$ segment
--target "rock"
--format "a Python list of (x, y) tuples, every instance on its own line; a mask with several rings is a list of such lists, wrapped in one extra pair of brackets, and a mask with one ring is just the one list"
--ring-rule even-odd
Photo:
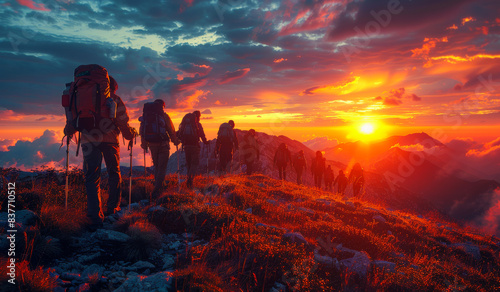
[(166, 292), (171, 290), (172, 286), (172, 272), (165, 271), (146, 277), (132, 276), (127, 279), (123, 284), (114, 291), (117, 292), (134, 292), (151, 291)]
[(314, 256), (315, 261), (321, 264), (327, 265), (329, 266), (333, 266), (339, 269), (340, 267), (338, 260), (335, 258), (334, 258), (327, 256), (323, 256), (318, 253), (317, 254), (315, 251)]
[(393, 234), (389, 229), (387, 232), (388, 235), (392, 235)]
[(256, 226), (257, 227), (261, 227), (272, 228), (282, 230), (286, 232), (288, 232), (288, 230), (284, 228), (274, 226), (265, 224), (263, 223), (256, 223), (255, 227)]
[(309, 244), (307, 241), (300, 232), (291, 232), (283, 235), (283, 239), (292, 243), (298, 244), (302, 244), (306, 246), (309, 246)]
[(92, 264), (83, 270), (82, 274), (81, 272), (81, 277), (86, 281), (88, 281), (90, 277), (95, 277), (96, 273), (97, 275), (97, 279), (100, 279), (102, 275), (105, 270), (105, 268), (96, 264)]
[(277, 206), (278, 204), (278, 202), (275, 202), (277, 201), (270, 199), (265, 200), (269, 203)]
[(132, 268), (136, 270), (152, 269), (156, 268), (154, 267), (156, 266), (151, 263), (146, 261), (139, 261), (127, 268)]
[(364, 252), (357, 252), (354, 256), (354, 257), (340, 261), (340, 264), (347, 268), (348, 271), (355, 273), (362, 277), (366, 277), (366, 276), (369, 271), (371, 267), (371, 261), (368, 255)]
[(83, 282), (83, 280), (80, 275), (81, 274), (76, 273), (64, 272), (61, 275), (60, 273), (60, 278), (63, 280), (72, 281)]
[(135, 277), (139, 275), (137, 272), (134, 272), (132, 271), (126, 274), (127, 279), (128, 278)]
[(169, 250), (174, 250), (176, 251), (182, 248), (183, 244), (181, 241), (173, 241), (175, 242), (170, 242), (166, 244), (166, 249)]
[(162, 270), (169, 270), (174, 267), (175, 263), (175, 257), (173, 255), (165, 254), (163, 258), (163, 265)]
[(314, 212), (313, 210), (302, 207), (299, 207), (298, 210), (302, 211), (309, 214), (313, 215), (315, 214), (315, 210)]
[(374, 215), (372, 219), (378, 222), (382, 223), (386, 223), (386, 219), (380, 215)]
[(461, 249), (462, 250), (473, 257), (474, 259), (478, 261), (481, 260), (481, 256), (479, 247), (475, 245), (468, 243), (456, 243), (458, 244), (453, 244), (449, 246), (454, 247)]
[(89, 283), (85, 283), (80, 285), (79, 286), (77, 291), (80, 292), (90, 292), (91, 290), (90, 284)]
[(373, 261), (372, 264), (380, 268), (390, 272), (395, 273), (396, 271), (396, 264), (392, 262), (377, 260), (375, 261)]
[(354, 208), (355, 207), (354, 203), (353, 203), (349, 201), (345, 203), (347, 205)]
[(126, 234), (117, 231), (101, 229), (98, 229), (92, 236), (96, 239), (101, 240), (99, 241), (114, 242), (118, 242), (123, 243), (130, 239), (130, 238), (131, 237)]
[(125, 276), (124, 272), (123, 271), (120, 271), (112, 273), (109, 275), (109, 278), (124, 278)]
[(82, 263), (86, 263), (91, 262), (95, 260), (101, 256), (101, 252), (97, 252), (89, 255), (81, 255), (78, 259), (79, 262)]
[(278, 282), (275, 282), (273, 287), (270, 290), (270, 292), (286, 292), (287, 290), (286, 291), (286, 287), (285, 285)]
[(246, 213), (251, 214), (252, 214), (252, 208), (249, 208), (245, 210)]
[(263, 183), (259, 183), (256, 185), (262, 188), (266, 187), (265, 186)]
[(150, 208), (147, 211), (147, 213), (151, 213), (156, 211), (165, 212), (167, 211), (164, 207), (160, 206), (154, 206)]
[(39, 216), (37, 214), (30, 210), (22, 210), (16, 212), (16, 222), (17, 222), (25, 226), (31, 226), (36, 224), (41, 221), (40, 220)]
[[(25, 209), (25, 210), (16, 211), (15, 215), (16, 225), (16, 230), (24, 230), (25, 227), (35, 225), (41, 221), (38, 215), (32, 211), (30, 210)], [(8, 228), (8, 214), (7, 212), (3, 212), (1, 213), (0, 214), (0, 221), (5, 228)], [(19, 227), (24, 227), (22, 228)]]

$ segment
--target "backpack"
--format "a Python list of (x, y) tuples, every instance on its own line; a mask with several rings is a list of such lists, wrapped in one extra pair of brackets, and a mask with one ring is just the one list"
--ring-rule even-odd
[(182, 143), (185, 144), (193, 145), (198, 143), (199, 141), (199, 137), (196, 122), (196, 117), (194, 113), (187, 113), (183, 118), (181, 123), (179, 127), (178, 136)]
[(232, 126), (228, 123), (224, 123), (220, 125), (217, 137), (217, 141), (218, 140), (222, 143), (231, 143), (233, 142), (234, 134)]
[(149, 102), (145, 103), (143, 108), (142, 125), (143, 133), (141, 133), (146, 141), (156, 143), (158, 142), (169, 141), (169, 138), (167, 132), (167, 121), (165, 120), (163, 108), (162, 104), (155, 102)]
[(116, 110), (116, 103), (110, 96), (110, 83), (107, 70), (103, 67), (95, 64), (89, 65), (82, 65), (76, 68), (74, 72), (74, 82), (70, 84), (69, 93), (69, 109), (71, 113), (71, 123), (76, 130), (81, 131), (85, 130), (88, 131), (98, 128), (99, 123), (102, 118), (113, 118), (110, 114), (110, 102), (114, 104)]
[(283, 148), (279, 147), (276, 153), (276, 164), (279, 165), (286, 165), (287, 161), (287, 148)]
[(294, 158), (294, 166), (297, 167), (303, 167), (305, 164), (305, 157), (299, 153), (297, 153)]

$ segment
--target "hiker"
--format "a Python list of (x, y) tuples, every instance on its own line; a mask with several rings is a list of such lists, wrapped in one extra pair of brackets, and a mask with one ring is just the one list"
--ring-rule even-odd
[(343, 171), (344, 170), (340, 170), (338, 175), (333, 184), (333, 186), (338, 185), (338, 189), (337, 187), (338, 193), (339, 193), (343, 195), (348, 183), (348, 180)]
[(231, 120), (226, 123), (221, 124), (219, 128), (216, 143), (215, 152), (219, 159), (219, 170), (221, 174), (227, 172), (231, 172), (231, 164), (234, 154), (238, 148), (238, 142), (236, 134), (234, 130), (235, 124), (233, 120)]
[(331, 165), (327, 165), (329, 166), (326, 168), (324, 177), (325, 183), (325, 187), (327, 191), (333, 191), (332, 186), (334, 179), (334, 175), (333, 170), (331, 167)]
[(193, 179), (196, 174), (199, 163), (199, 156), (200, 148), (199, 141), (201, 137), (201, 139), (205, 145), (208, 145), (209, 143), (206, 138), (203, 128), (200, 122), (201, 112), (197, 110), (192, 113), (189, 113), (184, 116), (178, 130), (177, 135), (181, 142), (184, 150), (185, 154), (187, 169), (187, 174), (188, 178), (186, 184), (187, 188), (192, 188)]
[(325, 165), (326, 159), (323, 158), (321, 151), (317, 151), (316, 153), (316, 157), (313, 159), (311, 167), (312, 175), (313, 173), (315, 186), (316, 187), (321, 189), (322, 179), (325, 169)]
[(353, 195), (354, 197), (358, 197), (362, 188), (363, 188), (365, 180), (364, 179), (364, 172), (360, 164), (356, 163), (353, 167), (349, 175), (348, 183), (353, 183)]
[(300, 150), (294, 157), (293, 161), (293, 165), (296, 171), (297, 177), (297, 184), (300, 185), (302, 184), (302, 177), (303, 171), (307, 169), (307, 165), (303, 150)]
[(276, 152), (274, 158), (273, 163), (274, 161), (274, 165), (278, 167), (280, 181), (282, 179), (286, 180), (286, 169), (288, 162), (292, 163), (290, 151), (288, 149), (286, 144), (285, 143), (281, 143)]
[(257, 132), (253, 129), (250, 129), (244, 136), (242, 141), (240, 145), (241, 145), (240, 155), (241, 154), (243, 158), (243, 163), (246, 164), (246, 174), (250, 176), (253, 172), (255, 163), (260, 159), (260, 155), (259, 146), (257, 141), (255, 137)]
[[(75, 80), (71, 86), (70, 94), (71, 98), (70, 107), (71, 114), (65, 125), (64, 134), (70, 137), (78, 131), (80, 135), (79, 143), (84, 157), (83, 169), (85, 177), (85, 184), (87, 196), (87, 216), (90, 221), (89, 230), (94, 231), (102, 226), (104, 217), (112, 214), (120, 210), (121, 192), (120, 156), (118, 134), (122, 133), (123, 137), (131, 142), (137, 134), (136, 130), (128, 125), (129, 118), (126, 107), (121, 99), (116, 93), (118, 86), (117, 82), (109, 75), (106, 69), (98, 65), (82, 65), (75, 69)], [(108, 175), (109, 194), (107, 202), (107, 208), (104, 212), (100, 207), (100, 184), (101, 166), (103, 157), (105, 162)], [(97, 107), (91, 99), (96, 96), (101, 102), (101, 106)]]
[(157, 198), (161, 193), (164, 187), (164, 181), (166, 173), (170, 152), (170, 141), (176, 146), (181, 142), (179, 142), (175, 133), (175, 128), (169, 116), (164, 112), (165, 102), (161, 99), (156, 99), (155, 101), (144, 104), (143, 114), (139, 119), (141, 122), (140, 126), (141, 144), (141, 148), (145, 150), (150, 149), (154, 167), (154, 188), (151, 194), (152, 198)]

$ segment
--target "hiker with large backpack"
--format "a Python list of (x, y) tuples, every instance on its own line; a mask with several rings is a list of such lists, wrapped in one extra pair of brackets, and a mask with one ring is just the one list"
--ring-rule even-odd
[(258, 142), (255, 137), (257, 132), (253, 129), (250, 129), (244, 136), (242, 143), (240, 145), (240, 149), (241, 147), (240, 153), (243, 158), (243, 163), (246, 164), (246, 174), (250, 176), (253, 172), (255, 167), (255, 163), (260, 159), (260, 154)]
[(315, 187), (320, 188), (321, 188), (322, 180), (325, 170), (325, 160), (322, 155), (321, 151), (316, 151), (316, 156), (313, 160), (311, 165), (311, 169), (314, 179)]
[(164, 187), (164, 181), (166, 173), (170, 152), (170, 142), (172, 142), (176, 147), (179, 143), (176, 135), (175, 128), (169, 116), (164, 112), (165, 102), (161, 99), (157, 99), (153, 102), (144, 103), (143, 114), (139, 119), (141, 122), (140, 126), (141, 144), (141, 148), (145, 150), (150, 149), (154, 167), (154, 189), (152, 192), (152, 198), (157, 198), (160, 194)]
[(362, 188), (363, 188), (365, 180), (364, 179), (364, 172), (360, 164), (356, 163), (353, 167), (349, 175), (348, 182), (353, 184), (353, 195), (354, 197), (358, 197)]
[(234, 130), (235, 124), (233, 120), (231, 120), (226, 123), (221, 124), (218, 131), (216, 144), (215, 151), (219, 158), (219, 170), (221, 174), (226, 172), (230, 172), (231, 164), (233, 157), (234, 152), (238, 149), (238, 142), (236, 134)]
[(340, 170), (339, 173), (339, 174), (335, 179), (333, 186), (338, 185), (337, 192), (343, 195), (344, 195), (344, 193), (348, 183), (348, 180), (343, 171), (344, 170)]
[(186, 184), (188, 188), (192, 188), (193, 180), (196, 174), (199, 163), (199, 155), (200, 149), (199, 140), (201, 139), (205, 145), (210, 144), (207, 140), (202, 126), (200, 122), (201, 113), (197, 110), (192, 113), (189, 113), (184, 116), (178, 130), (177, 135), (181, 142), (185, 153), (187, 168), (187, 172), (188, 178)]
[(303, 171), (307, 169), (307, 165), (303, 150), (300, 150), (294, 157), (293, 161), (293, 165), (296, 171), (297, 177), (297, 184), (300, 185), (302, 184), (302, 179)]
[(286, 180), (286, 168), (288, 164), (288, 163), (292, 164), (291, 154), (285, 143), (281, 143), (278, 148), (275, 154), (273, 161), (275, 166), (278, 167), (279, 174), (279, 178), (282, 180)]
[(332, 185), (334, 180), (334, 175), (333, 170), (331, 167), (331, 165), (327, 165), (329, 166), (326, 168), (324, 177), (325, 183), (325, 189), (328, 191), (333, 191)]
[[(67, 119), (64, 134), (69, 137), (78, 132), (80, 137), (78, 143), (81, 147), (84, 158), (84, 166), (85, 184), (87, 195), (87, 216), (90, 220), (89, 229), (93, 231), (102, 226), (103, 218), (120, 210), (121, 190), (120, 157), (118, 136), (121, 132), (125, 139), (132, 141), (138, 132), (128, 124), (129, 118), (125, 105), (121, 99), (116, 93), (118, 86), (117, 82), (110, 76), (105, 68), (98, 65), (83, 65), (76, 68), (74, 72), (74, 80), (71, 84), (67, 95), (63, 95), (63, 104), (66, 108)], [(108, 176), (109, 193), (106, 210), (100, 210), (100, 184), (101, 166), (103, 157), (106, 164)]]

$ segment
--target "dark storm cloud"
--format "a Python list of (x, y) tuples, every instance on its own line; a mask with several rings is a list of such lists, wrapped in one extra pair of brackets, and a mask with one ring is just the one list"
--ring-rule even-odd
[(457, 11), (465, 4), (473, 2), (472, 0), (446, 0), (442, 1), (426, 0), (419, 1), (401, 0), (367, 0), (365, 1), (357, 1), (347, 4), (344, 11), (330, 24), (333, 28), (329, 31), (328, 36), (331, 40), (338, 41), (344, 40), (355, 36), (359, 36), (363, 37), (363, 34), (379, 34), (382, 28), (384, 33), (389, 33), (415, 31), (428, 26), (445, 21), (452, 17), (456, 16)]

